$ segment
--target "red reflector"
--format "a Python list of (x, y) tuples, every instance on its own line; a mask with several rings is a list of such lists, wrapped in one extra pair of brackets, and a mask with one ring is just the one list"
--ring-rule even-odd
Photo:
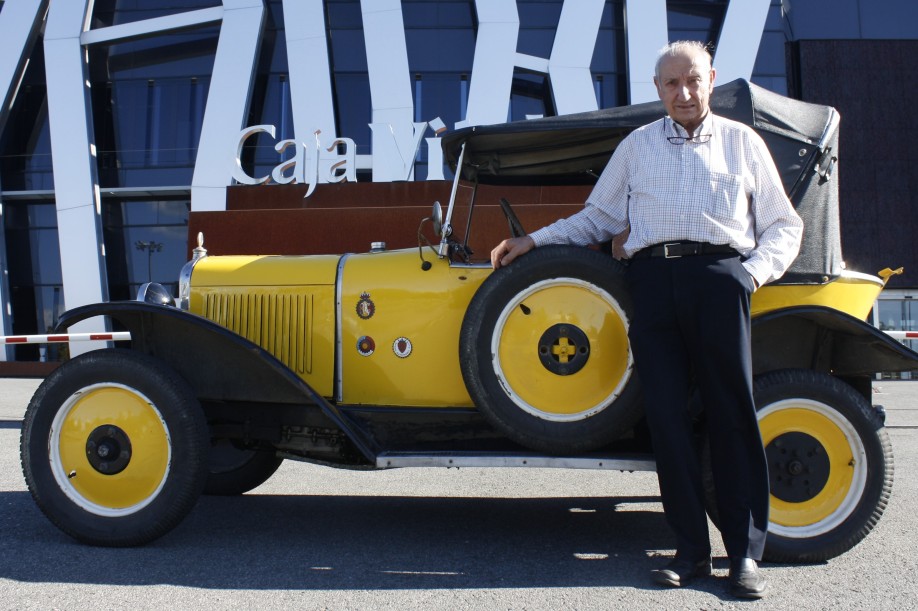
[(64, 342), (69, 341), (69, 335), (49, 335), (47, 338), (48, 342)]

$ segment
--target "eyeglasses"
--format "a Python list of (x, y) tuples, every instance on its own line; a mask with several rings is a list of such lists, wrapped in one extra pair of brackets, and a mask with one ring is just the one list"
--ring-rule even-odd
[[(667, 140), (674, 145), (683, 145), (688, 142), (702, 144), (707, 143), (711, 138), (711, 134), (699, 134), (691, 137), (679, 136), (667, 136)], [(665, 135), (665, 120), (663, 128)]]
[(674, 145), (682, 145), (688, 142), (701, 144), (706, 143), (711, 139), (711, 134), (700, 134), (692, 137), (674, 136), (667, 137), (667, 140)]

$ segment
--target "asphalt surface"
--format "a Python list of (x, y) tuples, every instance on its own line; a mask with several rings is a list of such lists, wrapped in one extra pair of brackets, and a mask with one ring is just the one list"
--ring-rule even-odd
[(738, 601), (726, 593), (726, 561), (716, 533), (712, 535), (715, 551), (715, 576), (679, 590), (657, 588), (647, 575), (674, 550), (664, 522), (654, 474), (530, 469), (410, 469), (375, 472), (354, 472), (289, 462), (267, 483), (251, 493), (233, 498), (204, 497), (180, 526), (156, 542), (140, 548), (110, 549), (82, 546), (57, 530), (38, 510), (27, 491), (20, 468), (18, 450), (21, 417), (38, 380), (0, 379), (0, 609), (475, 609), (858, 609), (918, 609), (918, 408), (918, 382), (876, 382), (875, 403), (886, 406), (888, 431), (895, 452), (896, 472), (891, 502), (875, 530), (854, 549), (827, 563), (804, 565), (762, 565), (771, 590), (762, 602)]

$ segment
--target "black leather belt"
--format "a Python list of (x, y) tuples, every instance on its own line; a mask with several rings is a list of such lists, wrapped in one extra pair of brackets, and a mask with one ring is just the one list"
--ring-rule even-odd
[(714, 254), (739, 254), (734, 248), (728, 245), (715, 245), (701, 242), (677, 241), (647, 247), (638, 251), (632, 255), (632, 259), (636, 259), (652, 257), (677, 258), (687, 256), (705, 255)]

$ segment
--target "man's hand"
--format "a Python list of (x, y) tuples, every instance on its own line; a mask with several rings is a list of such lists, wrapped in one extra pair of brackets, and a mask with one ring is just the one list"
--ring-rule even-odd
[(627, 255), (624, 249), (624, 245), (630, 234), (630, 226), (621, 233), (615, 236), (612, 241), (612, 255), (617, 260), (628, 259)]
[(508, 265), (519, 256), (535, 248), (535, 243), (529, 235), (525, 236), (507, 239), (503, 241), (491, 251), (491, 259), (492, 267), (495, 269)]

